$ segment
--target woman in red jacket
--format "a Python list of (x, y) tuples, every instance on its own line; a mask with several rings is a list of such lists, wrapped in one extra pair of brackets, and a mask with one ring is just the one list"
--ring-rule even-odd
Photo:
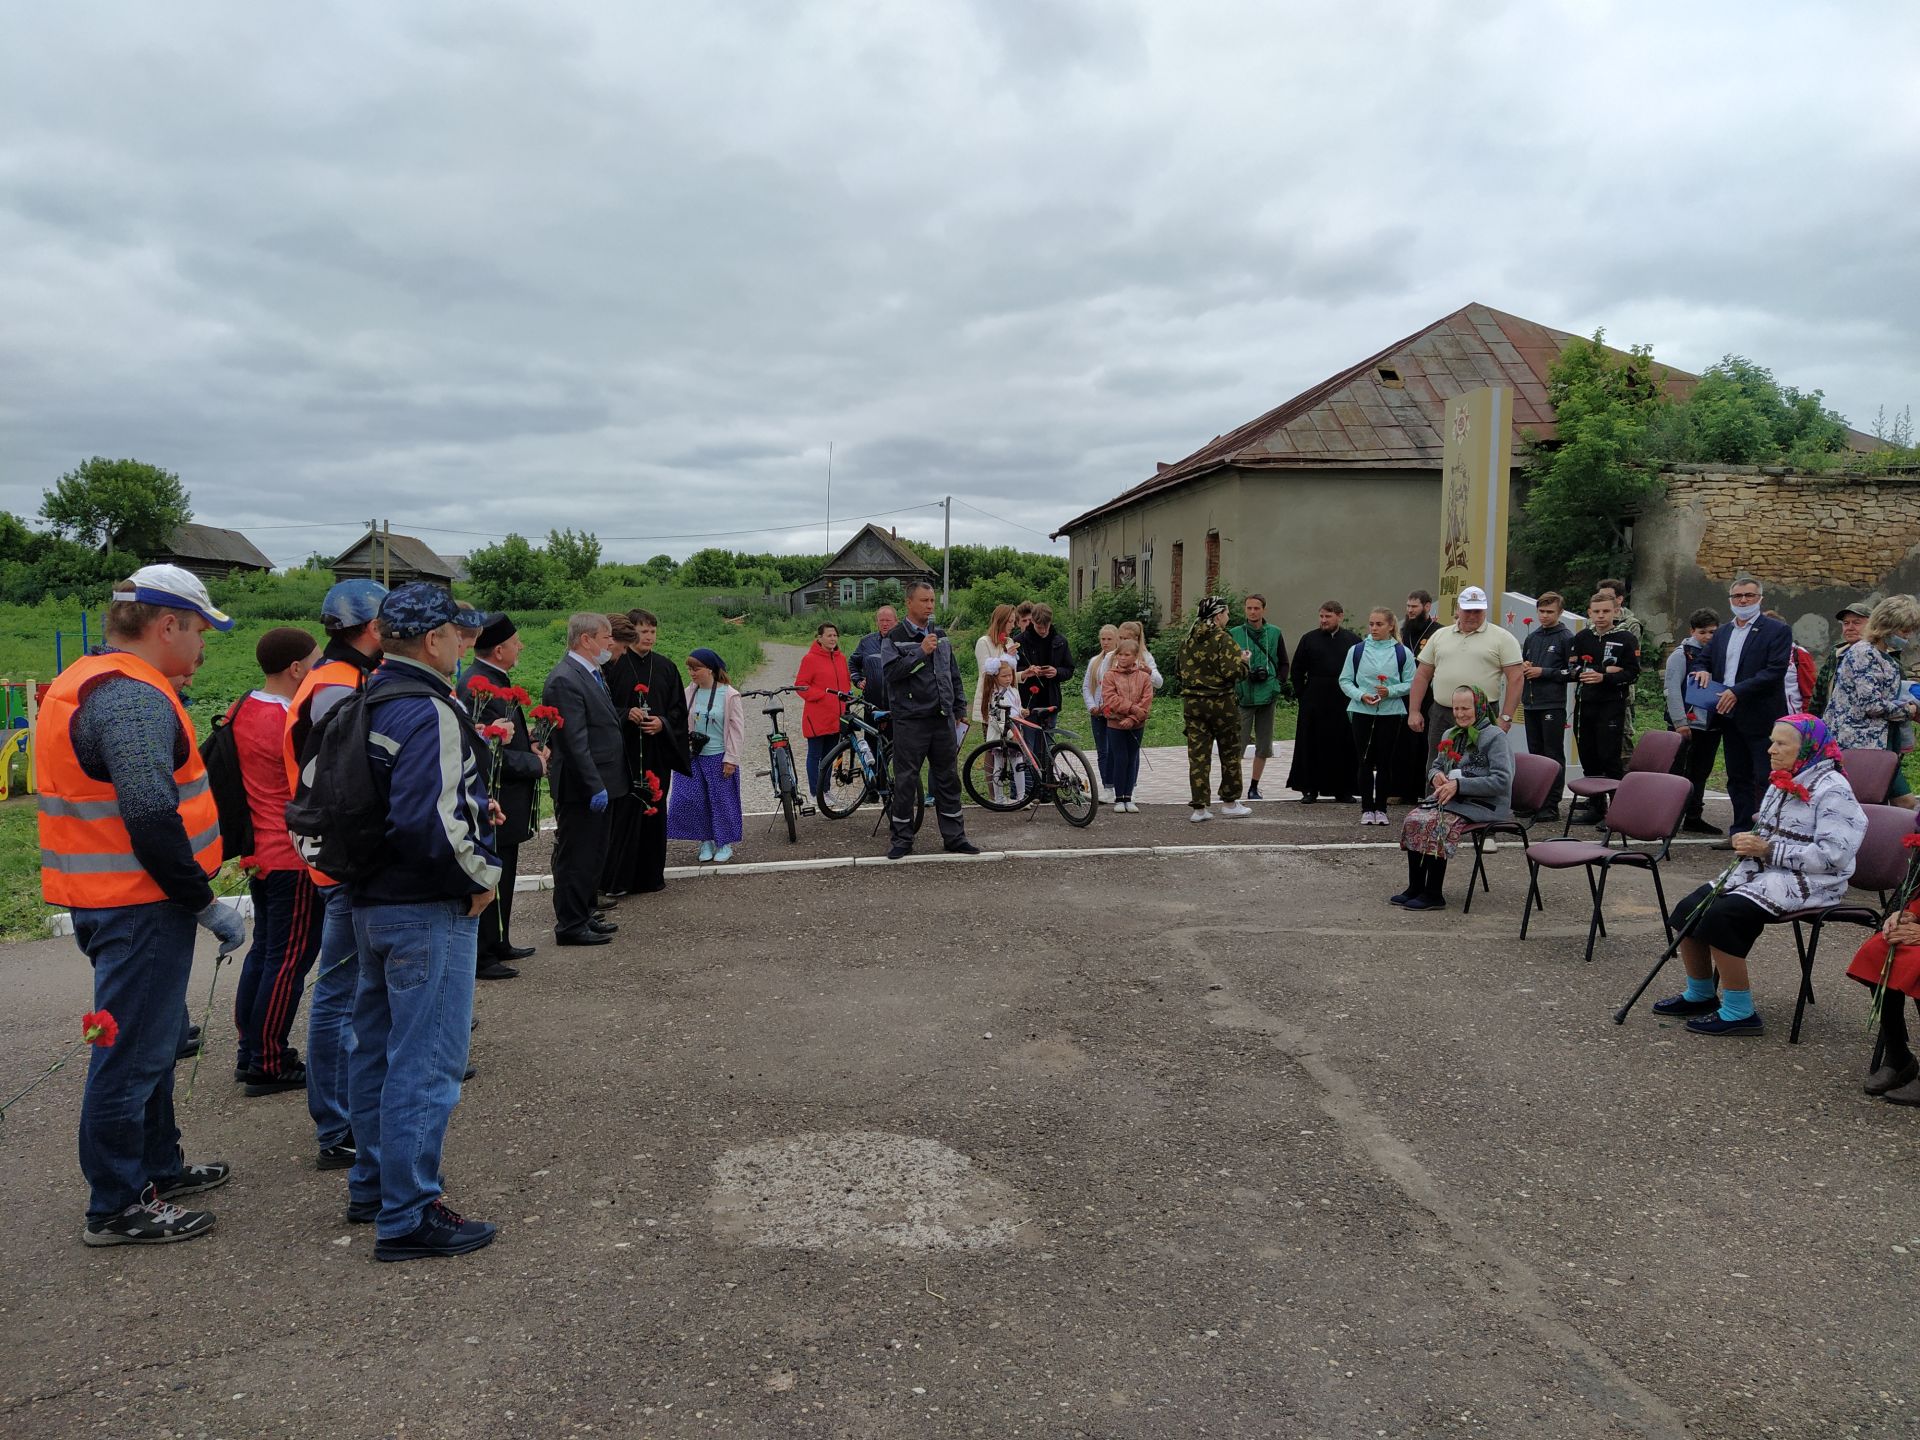
[(852, 687), (847, 659), (840, 649), (838, 627), (830, 622), (819, 625), (814, 642), (801, 661), (794, 684), (803, 694), (802, 732), (807, 741), (806, 770), (809, 793), (817, 807), (821, 791), (820, 761), (838, 736), (844, 703), (830, 691), (848, 691)]
[(1864, 1085), (1866, 1093), (1900, 1105), (1920, 1106), (1920, 1063), (1916, 1059), (1904, 1014), (1909, 997), (1920, 1010), (1920, 900), (1892, 917), (1860, 947), (1846, 973), (1869, 987), (1886, 986), (1879, 1023), (1880, 1065), (1870, 1074)]

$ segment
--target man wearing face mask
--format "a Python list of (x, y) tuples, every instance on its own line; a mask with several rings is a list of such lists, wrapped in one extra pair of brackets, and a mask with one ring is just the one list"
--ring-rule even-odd
[(621, 721), (601, 668), (612, 658), (611, 626), (606, 613), (582, 612), (568, 621), (568, 651), (544, 681), (542, 701), (560, 710), (563, 723), (553, 737), (548, 776), (556, 810), (557, 832), (552, 861), (556, 943), (563, 945), (604, 945), (618, 927), (595, 916), (594, 900), (609, 840), (611, 797), (627, 794), (630, 780)]
[(1791, 627), (1763, 615), (1763, 590), (1758, 580), (1743, 575), (1733, 582), (1728, 593), (1734, 619), (1717, 630), (1708, 649), (1706, 668), (1693, 674), (1696, 685), (1720, 687), (1712, 707), (1714, 727), (1724, 736), (1724, 752), (1729, 793), (1735, 815), (1730, 833), (1750, 831), (1769, 769), (1768, 750), (1773, 725), (1787, 713), (1785, 676), (1793, 660)]

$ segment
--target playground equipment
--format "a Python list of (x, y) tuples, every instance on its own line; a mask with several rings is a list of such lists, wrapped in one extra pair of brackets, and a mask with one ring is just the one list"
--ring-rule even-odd
[(11, 798), (13, 786), (13, 766), (16, 756), (22, 761), (25, 793), (34, 794), (32, 739), (37, 720), (38, 703), (45, 686), (31, 680), (23, 682), (0, 680), (0, 715), (5, 721), (0, 727), (0, 800)]

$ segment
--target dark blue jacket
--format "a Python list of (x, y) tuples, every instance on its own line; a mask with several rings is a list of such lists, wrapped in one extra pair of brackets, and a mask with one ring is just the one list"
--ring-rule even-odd
[[(386, 800), (388, 815), (383, 860), (370, 876), (351, 887), (355, 904), (416, 904), (439, 900), (462, 900), (496, 888), (502, 873), (486, 793), (492, 759), (455, 702), (451, 685), (429, 667), (390, 655), (368, 680), (370, 760), (375, 788)], [(438, 682), (450, 698), (447, 703), (412, 692), (381, 702), (380, 691), (397, 673)]]
[[(1763, 615), (1753, 621), (1741, 652), (1733, 690), (1737, 698), (1733, 712), (1717, 717), (1718, 726), (1750, 736), (1764, 734), (1788, 712), (1784, 680), (1789, 666), (1793, 664), (1791, 627)], [(1737, 624), (1730, 620), (1719, 627), (1710, 643), (1706, 668), (1716, 682), (1722, 680), (1729, 645)]]

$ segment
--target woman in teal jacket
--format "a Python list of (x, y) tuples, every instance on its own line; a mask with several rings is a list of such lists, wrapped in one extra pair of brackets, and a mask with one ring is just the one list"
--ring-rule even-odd
[(1378, 606), (1369, 612), (1367, 637), (1354, 646), (1338, 677), (1341, 688), (1348, 698), (1358, 760), (1358, 787), (1362, 825), (1387, 825), (1386, 796), (1407, 713), (1406, 701), (1418, 658), (1396, 639), (1394, 612)]

